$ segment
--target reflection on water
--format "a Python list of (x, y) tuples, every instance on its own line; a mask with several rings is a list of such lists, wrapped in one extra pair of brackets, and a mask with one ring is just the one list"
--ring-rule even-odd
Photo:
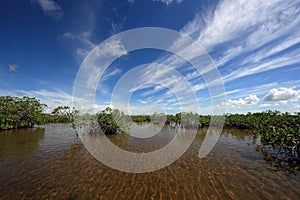
[(45, 130), (44, 128), (35, 128), (31, 129), (19, 129), (18, 131), (14, 130), (6, 130), (0, 131), (0, 159), (5, 157), (5, 160), (0, 160), (5, 163), (9, 160), (11, 161), (20, 160), (21, 160), (32, 153), (39, 145), (39, 142), (43, 139)]
[[(23, 129), (0, 132), (0, 199), (115, 199), (256, 199), (298, 199), (300, 192), (300, 176), (281, 171), (275, 171), (269, 168), (260, 151), (257, 147), (260, 143), (258, 137), (254, 137), (251, 131), (228, 129), (224, 130), (218, 142), (212, 152), (203, 159), (199, 159), (198, 153), (206, 133), (205, 129), (199, 130), (193, 143), (186, 153), (175, 162), (164, 169), (148, 173), (136, 174), (121, 172), (111, 169), (100, 163), (90, 155), (76, 136), (70, 125), (47, 125), (45, 129)], [(124, 149), (137, 152), (149, 152), (168, 144), (174, 135), (167, 126), (161, 133), (148, 139), (144, 139), (121, 135), (109, 136), (110, 141)], [(190, 135), (182, 132), (179, 138), (183, 141)]]

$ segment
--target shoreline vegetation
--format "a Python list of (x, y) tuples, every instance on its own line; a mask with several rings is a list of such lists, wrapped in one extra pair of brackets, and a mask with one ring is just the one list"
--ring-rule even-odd
[[(78, 110), (65, 106), (58, 106), (50, 113), (44, 113), (43, 110), (49, 106), (42, 104), (38, 99), (27, 97), (22, 97), (0, 96), (0, 130), (18, 128), (31, 128), (35, 125), (41, 125), (49, 123), (72, 123), (72, 127), (76, 130), (77, 124), (75, 119), (83, 120), (96, 119), (105, 134), (121, 134), (130, 131), (127, 124), (131, 122), (142, 123), (164, 123), (173, 127), (194, 128), (209, 127), (212, 115), (200, 115), (196, 113), (178, 113), (174, 115), (166, 115), (162, 113), (155, 113), (152, 115), (136, 115), (130, 116), (125, 114), (117, 109), (112, 109), (108, 107), (95, 115), (80, 115)], [(300, 165), (300, 112), (292, 114), (285, 112), (267, 110), (263, 112), (240, 114), (224, 114), (221, 116), (212, 116), (215, 118), (220, 117), (220, 124), (223, 125), (223, 119), (225, 119), (223, 128), (227, 128), (250, 129), (259, 134), (263, 145), (267, 148), (265, 153), (273, 156), (280, 160), (286, 160), (298, 166)], [(216, 121), (212, 125), (218, 126), (218, 120), (213, 120)]]
[[(262, 145), (261, 150), (266, 160), (274, 165), (281, 166), (289, 166), (284, 168), (300, 170), (300, 112), (292, 114), (288, 113), (282, 113), (278, 111), (273, 111), (269, 110), (262, 112), (242, 114), (225, 114), (221, 116), (200, 115), (195, 113), (178, 113), (174, 115), (166, 115), (162, 113), (155, 113), (152, 115), (137, 115), (129, 116), (118, 110), (107, 107), (106, 109), (95, 115), (87, 115), (79, 116), (80, 121), (96, 119), (105, 135), (126, 133), (129, 129), (128, 124), (132, 122), (139, 123), (145, 123), (164, 124), (168, 125), (172, 128), (181, 128), (185, 129), (206, 127), (210, 125), (215, 126), (222, 126), (225, 128), (232, 128), (253, 130), (254, 138), (259, 134)], [(214, 119), (212, 123), (211, 122), (212, 116)]]
[(42, 125), (52, 123), (70, 123), (74, 121), (74, 116), (78, 115), (79, 111), (75, 110), (75, 108), (72, 109), (68, 106), (59, 106), (53, 109), (52, 113), (44, 113), (43, 110), (48, 107), (46, 104), (42, 104), (38, 99), (34, 98), (26, 97), (22, 97), (0, 96), (0, 130), (22, 128), (32, 128), (36, 125)]

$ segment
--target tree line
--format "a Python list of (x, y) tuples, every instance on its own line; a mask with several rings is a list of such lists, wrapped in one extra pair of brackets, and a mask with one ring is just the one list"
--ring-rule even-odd
[(51, 113), (45, 113), (43, 112), (47, 105), (42, 103), (37, 99), (28, 97), (22, 97), (0, 96), (0, 129), (27, 128), (31, 128), (35, 125), (40, 125), (48, 123), (65, 123), (72, 122), (75, 115), (80, 113), (74, 108), (71, 110), (69, 106), (59, 106), (55, 108)]
[[(287, 112), (283, 113), (279, 111), (266, 110), (268, 111), (252, 113), (250, 111), (246, 114), (229, 114), (229, 113), (222, 115), (225, 120), (223, 124), (225, 128), (252, 129), (259, 133), (261, 136), (261, 140), (263, 144), (268, 145), (284, 147), (293, 147), (297, 146), (299, 152), (300, 146), (300, 112), (292, 114)], [(115, 121), (114, 115), (119, 117), (117, 118), (123, 118), (123, 122), (130, 122), (129, 117), (133, 122), (142, 123), (148, 122), (157, 123), (173, 124), (186, 128), (196, 128), (209, 126), (212, 116), (208, 115), (200, 115), (196, 113), (178, 113), (174, 115), (165, 115), (162, 113), (155, 113), (152, 115), (138, 115), (128, 116), (116, 109), (107, 108), (96, 115), (100, 125), (104, 127), (109, 127), (107, 133), (121, 132), (121, 129)], [(215, 119), (221, 116), (218, 116), (214, 116)], [(218, 126), (219, 124), (211, 124)]]

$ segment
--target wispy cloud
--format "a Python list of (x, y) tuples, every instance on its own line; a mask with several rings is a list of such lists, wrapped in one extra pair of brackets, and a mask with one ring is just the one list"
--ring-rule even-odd
[(288, 33), (288, 30), (294, 29), (299, 22), (299, 18), (298, 14), (299, 8), (299, 2), (293, 1), (275, 0), (271, 2), (255, 0), (250, 2), (245, 0), (223, 0), (225, 1), (220, 1), (213, 14), (207, 21), (205, 29), (201, 31), (197, 40), (201, 42), (206, 48), (210, 49), (218, 45), (228, 42), (234, 42), (229, 45), (238, 44), (245, 48), (257, 48), (265, 44), (270, 41)]
[(50, 16), (56, 19), (60, 19), (63, 15), (63, 12), (61, 6), (53, 0), (33, 0), (33, 2), (37, 3), (42, 9), (47, 16)]
[(294, 108), (300, 110), (300, 105), (294, 105)]
[[(234, 80), (246, 76), (251, 75), (280, 67), (284, 67), (299, 62), (299, 59), (294, 61), (295, 56), (300, 52), (287, 54), (282, 56), (278, 56), (277, 62), (266, 59), (275, 54), (277, 54), (299, 43), (300, 32), (296, 30), (300, 26), (299, 6), (299, 2), (285, 1), (276, 0), (271, 2), (263, 2), (256, 0), (250, 2), (245, 0), (226, 0), (220, 2), (211, 16), (207, 19), (203, 20), (201, 15), (197, 15), (193, 21), (188, 24), (189, 28), (183, 28), (183, 32), (188, 33), (193, 33), (198, 32), (198, 36), (194, 38), (202, 44), (208, 51), (212, 51), (217, 48), (229, 49), (220, 54), (222, 55), (216, 58), (216, 62), (219, 67), (223, 66), (228, 67), (227, 63), (231, 62), (230, 67), (240, 69), (229, 74), (226, 74), (225, 81)], [(202, 25), (203, 21), (206, 21), (205, 29), (201, 30), (201, 26), (193, 26), (189, 25), (194, 23)]]
[(111, 71), (106, 73), (105, 72), (102, 78), (101, 77), (101, 81), (105, 81), (114, 76), (121, 73), (123, 71), (119, 68), (116, 68)]
[(109, 84), (110, 79), (123, 72), (122, 71), (120, 68), (116, 68), (112, 70), (106, 70), (99, 81), (98, 86), (93, 89), (95, 89), (94, 92), (96, 92), (96, 90), (100, 91), (101, 93), (106, 95), (109, 94), (110, 90), (111, 90), (109, 86), (112, 84), (110, 82)]
[(58, 37), (69, 39), (81, 39), (70, 32), (67, 32)]
[[(185, 0), (152, 0), (155, 2), (161, 2), (167, 5), (174, 3), (180, 4)], [(133, 3), (138, 0), (128, 0), (128, 2)]]
[(259, 105), (259, 107), (269, 107), (273, 105), (271, 104), (263, 104)]
[(167, 5), (174, 3), (180, 4), (185, 0), (152, 0), (155, 1), (159, 1), (166, 4)]
[(127, 54), (127, 51), (120, 40), (118, 39), (113, 39), (115, 40), (111, 40), (103, 42), (101, 46), (97, 46), (92, 50), (90, 56), (89, 54), (89, 59), (84, 61), (81, 67), (82, 72), (80, 77), (76, 78), (81, 81), (85, 80), (86, 83), (88, 87), (92, 88), (93, 87), (99, 82), (99, 78), (100, 78), (103, 73), (104, 76), (104, 78), (108, 78), (116, 74), (121, 72), (120, 69), (116, 69), (108, 74), (104, 74), (105, 70), (103, 66), (108, 66), (108, 64), (110, 64), (112, 58), (115, 57), (119, 57)]
[[(226, 86), (237, 82), (243, 77), (255, 75), (272, 70), (294, 66), (300, 63), (299, 53), (300, 32), (297, 30), (300, 25), (300, 3), (296, 1), (286, 1), (282, 0), (266, 1), (254, 0), (250, 2), (246, 0), (225, 0), (219, 2), (216, 7), (205, 12), (205, 17), (200, 13), (196, 14), (194, 19), (186, 24), (186, 26), (182, 28), (181, 32), (190, 36), (202, 45), (210, 54), (216, 63), (223, 77)], [(185, 61), (177, 56), (172, 55), (162, 57), (154, 62), (165, 66), (173, 66), (171, 67), (160, 67), (153, 65), (144, 68), (134, 78), (136, 85), (132, 85), (132, 90), (142, 90), (140, 98), (146, 102), (163, 103), (168, 106), (178, 106), (178, 103), (162, 101), (172, 97), (172, 92), (180, 93), (185, 101), (181, 101), (186, 103), (191, 96), (185, 94), (189, 91), (195, 92), (202, 95), (207, 88), (207, 84), (214, 85), (215, 80), (211, 79), (205, 83), (201, 76), (202, 75), (211, 71), (215, 67), (207, 62), (197, 62), (202, 71), (189, 70)], [(225, 104), (234, 107), (249, 105), (255, 105), (261, 103), (260, 99), (267, 95), (272, 88), (281, 88), (285, 83), (279, 82), (274, 77), (273, 81), (253, 88), (254, 83), (242, 84), (238, 88), (236, 83), (233, 90), (225, 93), (231, 97)], [(76, 40), (82, 43), (83, 47), (77, 49), (77, 55), (86, 56), (89, 51), (95, 47), (95, 43), (91, 41), (91, 32), (84, 35), (80, 34), (75, 34), (67, 32), (61, 36), (69, 40)], [(179, 40), (174, 43), (173, 47), (179, 49), (182, 54), (192, 60), (204, 52), (197, 49), (191, 44), (186, 45), (184, 40)], [(105, 49), (97, 50), (99, 54), (108, 54), (121, 56), (128, 54), (119, 41), (114, 41), (106, 45)], [(89, 77), (89, 81), (93, 82), (98, 80), (96, 74), (102, 73), (96, 66), (100, 65), (96, 63), (88, 63), (95, 66), (93, 76)], [(181, 3), (183, 0), (159, 0), (166, 4), (177, 3)], [(291, 87), (296, 84), (296, 80), (284, 85), (286, 87)], [(180, 76), (174, 73), (177, 69), (181, 73)], [(152, 87), (149, 87), (149, 83), (153, 83)], [(135, 1), (131, 0), (129, 2), (133, 3)], [(180, 84), (183, 82), (187, 84)]]
[(247, 76), (256, 74), (270, 70), (281, 68), (300, 63), (299, 52), (300, 54), (300, 49), (299, 49), (292, 51), (284, 54), (284, 55), (276, 57), (260, 63), (254, 64), (250, 64), (236, 69), (230, 73), (224, 76), (223, 80), (226, 82), (233, 81), (239, 78)]
[[(295, 47), (300, 43), (300, 32), (297, 30), (300, 25), (300, 11), (299, 2), (291, 1), (276, 0), (271, 2), (255, 0), (250, 2), (245, 0), (225, 0), (220, 2), (215, 8), (210, 10), (205, 13), (205, 17), (200, 13), (196, 14), (195, 18), (182, 28), (181, 32), (190, 36), (205, 47), (214, 59), (223, 76), (223, 80), (225, 84), (230, 84), (241, 78), (280, 68), (286, 68), (300, 63), (300, 49)], [(244, 86), (233, 92), (231, 96), (243, 96), (238, 99), (228, 101), (228, 105), (248, 104), (249, 100), (244, 98), (252, 98), (256, 91), (260, 94), (266, 94), (272, 85), (281, 85), (275, 80), (274, 84), (270, 83), (263, 87), (242, 89)], [(186, 80), (193, 84), (193, 91), (200, 91), (206, 90), (208, 84), (215, 85), (214, 80), (205, 83), (200, 81), (202, 75), (212, 70), (214, 66), (201, 63), (197, 63), (202, 68), (201, 72), (193, 71), (185, 75)], [(168, 66), (175, 66), (176, 70), (186, 70), (184, 62), (173, 55), (158, 59), (156, 62)], [(186, 45), (184, 41), (178, 40), (174, 45), (181, 47), (182, 51), (192, 60), (200, 54), (190, 45)], [(256, 102), (254, 98), (250, 105)], [(160, 77), (165, 79), (165, 76)], [(253, 93), (249, 92), (253, 90)]]
[(143, 105), (145, 105), (149, 103), (147, 102), (142, 100), (138, 101)]
[[(91, 102), (94, 100), (94, 95), (90, 95), (95, 93), (97, 89), (101, 92), (106, 96), (107, 96), (108, 89), (104, 86), (104, 82), (110, 78), (122, 72), (122, 69), (116, 68), (110, 71), (106, 69), (112, 62), (114, 57), (120, 57), (127, 54), (127, 51), (118, 38), (110, 39), (100, 44), (102, 45), (94, 47), (88, 56), (88, 59), (84, 60), (78, 72), (74, 83), (73, 92), (75, 98), (79, 98), (85, 96), (85, 100)], [(79, 107), (81, 107), (81, 102), (79, 102)], [(99, 83), (102, 84), (98, 87)]]
[(9, 66), (8, 64), (8, 69), (12, 72), (16, 72), (16, 71), (19, 66), (15, 64), (10, 64)]
[(50, 111), (49, 112), (55, 107), (59, 105), (57, 105), (58, 103), (61, 105), (67, 105), (71, 106), (72, 100), (72, 95), (69, 94), (62, 91), (53, 91), (42, 89), (38, 90), (8, 90), (10, 91), (5, 90), (1, 91), (1, 94), (4, 95), (17, 96), (21, 97), (26, 96), (33, 97), (38, 99), (43, 103), (47, 104), (49, 106), (46, 111)]
[(286, 100), (280, 100), (282, 101), (278, 101), (273, 105), (276, 107), (286, 105), (288, 104), (288, 101)]
[(81, 62), (88, 54), (97, 44), (93, 42), (91, 38), (92, 32), (90, 31), (84, 31), (82, 32), (77, 34), (69, 32), (66, 32), (58, 36), (58, 40), (68, 40), (77, 43), (76, 55), (79, 56)]
[[(35, 90), (11, 90), (9, 91), (0, 89), (1, 96), (2, 95), (18, 96), (20, 97), (27, 96), (36, 98), (40, 100), (40, 102), (45, 104), (49, 107), (46, 107), (45, 112), (49, 113), (56, 107), (62, 105), (66, 105), (71, 107), (73, 106), (80, 111), (81, 114), (87, 113), (94, 114), (98, 112), (99, 112), (105, 108), (110, 105), (110, 102), (106, 102), (98, 103), (92, 101), (91, 102), (89, 98), (94, 97), (93, 94), (88, 93), (79, 98), (77, 97), (73, 97), (72, 94), (67, 93), (59, 90), (55, 91), (43, 89)], [(73, 102), (74, 104), (71, 103)]]
[(119, 56), (128, 54), (122, 43), (119, 39), (107, 41), (108, 42), (103, 42), (102, 45), (103, 48), (99, 49), (99, 48), (98, 44), (91, 39), (92, 37), (92, 32), (90, 31), (85, 31), (77, 34), (69, 32), (64, 33), (58, 36), (58, 40), (71, 40), (78, 43), (77, 45), (80, 46), (76, 49), (76, 53), (80, 58), (80, 60), (83, 60), (94, 48), (94, 54), (99, 55), (105, 55)]
[(122, 30), (124, 27), (124, 25), (127, 19), (128, 18), (124, 17), (119, 21), (113, 21), (112, 19), (108, 19), (111, 21), (111, 35), (117, 34), (118, 32), (122, 31)]

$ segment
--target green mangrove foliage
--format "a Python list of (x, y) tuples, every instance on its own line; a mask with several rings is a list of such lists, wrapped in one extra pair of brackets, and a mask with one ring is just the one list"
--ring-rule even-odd
[(166, 122), (166, 115), (163, 113), (157, 113), (155, 112), (151, 117), (150, 115), (151, 121), (155, 124), (161, 124)]
[(97, 120), (102, 129), (104, 133), (108, 135), (111, 134), (121, 134), (129, 131), (129, 128), (127, 124), (128, 124), (129, 120), (128, 116), (127, 116), (122, 112), (121, 112), (117, 109), (112, 109), (109, 107), (106, 108), (106, 109), (97, 114), (96, 115)]
[[(192, 128), (201, 126), (201, 124), (199, 120), (200, 118), (199, 114), (191, 112), (188, 113), (184, 112), (182, 113), (178, 113), (175, 115), (166, 114), (162, 113), (155, 113), (150, 116), (148, 115), (138, 115), (130, 116), (132, 120), (132, 121), (140, 123), (141, 122), (151, 122), (155, 124), (160, 124), (162, 123), (174, 125), (175, 124), (180, 125), (186, 128)], [(209, 125), (209, 120), (211, 119), (208, 119), (208, 123)]]
[(226, 119), (225, 126), (228, 127), (247, 128), (251, 128), (257, 130), (261, 135), (261, 140), (263, 144), (268, 145), (283, 147), (294, 147), (295, 145), (299, 145), (300, 137), (300, 113), (296, 113), (293, 115), (289, 113), (282, 113), (278, 111), (271, 111), (270, 110), (260, 113), (249, 113), (245, 115), (237, 114), (233, 115), (227, 114)]
[[(268, 111), (254, 113), (240, 114), (224, 114), (223, 117), (225, 117), (224, 127), (236, 128), (241, 129), (252, 129), (261, 134), (261, 140), (264, 145), (270, 145), (277, 148), (287, 148), (291, 150), (293, 149), (293, 153), (297, 152), (299, 158), (300, 156), (300, 144), (300, 113), (291, 114), (286, 112), (287, 113), (282, 113), (278, 111), (266, 110)], [(178, 113), (174, 115), (167, 115), (165, 124), (170, 124), (174, 123), (189, 127), (198, 123), (202, 126), (206, 126), (210, 125), (211, 117), (210, 115), (200, 115), (193, 113)], [(150, 122), (152, 117), (144, 115), (142, 116), (132, 116), (133, 121), (138, 122)], [(219, 116), (214, 116), (214, 118), (221, 117)], [(214, 123), (211, 125), (215, 125)]]
[(145, 122), (150, 122), (151, 120), (150, 116), (148, 115), (133, 115), (135, 116), (131, 116), (132, 121), (140, 123)]
[(284, 168), (292, 171), (296, 170), (300, 170), (300, 113), (296, 113), (296, 115), (291, 115), (288, 113), (273, 112), (269, 111), (264, 113), (265, 118), (262, 119), (262, 123), (257, 125), (259, 126), (258, 131), (261, 135), (261, 141), (264, 145), (261, 149), (265, 159), (273, 165), (280, 168)]
[(73, 107), (72, 109), (68, 106), (59, 106), (55, 108), (54, 108), (51, 114), (46, 114), (46, 122), (49, 123), (66, 123), (73, 122), (74, 120), (74, 116), (77, 116), (79, 113), (80, 112)]
[(41, 104), (38, 100), (34, 98), (24, 97), (23, 98), (7, 96), (1, 96), (0, 99), (0, 129), (22, 128), (23, 127), (33, 127), (35, 124), (40, 125), (45, 123), (45, 116), (42, 111), (46, 106), (45, 104)]
[(43, 113), (44, 108), (49, 107), (45, 104), (42, 104), (38, 99), (27, 97), (22, 97), (0, 96), (0, 129), (25, 128), (30, 128), (35, 126), (33, 125), (40, 125), (48, 123), (66, 123), (73, 122), (74, 116), (79, 114), (79, 111), (74, 108), (72, 109), (68, 106), (59, 106), (54, 109), (52, 113)]
[(232, 127), (246, 129), (253, 129), (261, 135), (261, 141), (264, 146), (270, 146), (272, 150), (272, 153), (269, 153), (274, 159), (279, 160), (284, 160), (294, 164), (299, 165), (300, 163), (300, 123), (300, 113), (291, 114), (286, 112), (287, 113), (282, 113), (278, 111), (267, 110), (263, 112), (257, 113), (247, 113), (246, 115), (240, 114), (226, 114), (225, 127)]
[(290, 115), (289, 113), (271, 112), (269, 110), (266, 117), (263, 122), (258, 129), (261, 134), (261, 140), (263, 144), (270, 145), (276, 148), (279, 148), (292, 154), (296, 154), (297, 157), (300, 158), (300, 113), (296, 113), (296, 115)]

